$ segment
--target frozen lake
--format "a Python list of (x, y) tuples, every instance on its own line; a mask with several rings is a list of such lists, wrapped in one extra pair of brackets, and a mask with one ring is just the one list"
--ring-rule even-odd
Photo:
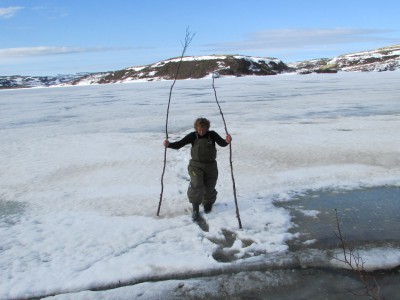
[[(359, 250), (368, 270), (386, 270), (381, 279), (387, 285), (383, 295), (392, 296), (398, 275), (392, 270), (400, 265), (399, 204), (400, 170), (400, 72), (298, 75), (215, 79), (217, 94), (232, 138), (233, 162), (240, 213), (243, 229), (238, 228), (233, 199), (228, 148), (218, 148), (219, 180), (217, 185), (218, 199), (212, 213), (205, 216), (210, 230), (205, 232), (192, 222), (186, 192), (188, 183), (187, 166), (190, 154), (189, 148), (168, 151), (164, 194), (160, 217), (156, 216), (163, 162), (166, 110), (171, 82), (150, 82), (0, 91), (0, 300), (53, 296), (58, 299), (92, 299), (111, 298), (128, 299), (134, 295), (150, 300), (162, 295), (167, 298), (233, 295), (251, 296), (274, 295), (275, 299), (285, 299), (284, 293), (302, 287), (305, 297), (316, 278), (325, 278), (321, 282), (322, 295), (348, 295), (346, 289), (358, 288), (357, 282), (333, 256), (341, 251), (334, 236), (334, 208), (338, 209), (344, 232)], [(192, 130), (193, 121), (200, 116), (210, 118), (212, 129), (224, 136), (224, 127), (214, 96), (211, 79), (177, 81), (173, 92), (168, 125), (170, 140), (179, 139)], [(338, 280), (337, 286), (328, 286), (333, 277)], [(119, 286), (127, 286), (116, 290), (95, 291)]]

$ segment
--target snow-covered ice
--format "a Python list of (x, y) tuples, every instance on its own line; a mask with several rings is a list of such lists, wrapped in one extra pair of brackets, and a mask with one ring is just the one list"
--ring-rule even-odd
[[(243, 229), (239, 231), (233, 198), (228, 148), (218, 148), (219, 177), (217, 202), (211, 214), (205, 215), (210, 230), (206, 233), (191, 221), (189, 204), (186, 197), (188, 181), (187, 168), (190, 152), (188, 147), (176, 151), (168, 149), (163, 199), (160, 216), (156, 216), (161, 187), (160, 180), (163, 162), (166, 110), (171, 82), (167, 81), (0, 91), (0, 299), (33, 297), (75, 292), (127, 283), (143, 282), (153, 278), (190, 278), (191, 274), (209, 274), (251, 264), (283, 264), (290, 255), (287, 243), (297, 235), (288, 231), (294, 227), (289, 210), (274, 205), (275, 201), (290, 200), (293, 196), (308, 190), (331, 189), (350, 189), (383, 185), (400, 186), (400, 99), (399, 72), (379, 73), (347, 73), (302, 76), (296, 75), (215, 79), (217, 94), (232, 138), (233, 164), (240, 213)], [(178, 81), (173, 90), (168, 127), (170, 140), (179, 139), (192, 130), (193, 121), (200, 116), (210, 118), (212, 129), (224, 136), (224, 127), (214, 96), (211, 79)], [(400, 248), (363, 250), (375, 268), (400, 265)], [(222, 252), (229, 255), (230, 261), (221, 262), (216, 254)], [(313, 218), (319, 214), (316, 210), (304, 211), (303, 215)]]

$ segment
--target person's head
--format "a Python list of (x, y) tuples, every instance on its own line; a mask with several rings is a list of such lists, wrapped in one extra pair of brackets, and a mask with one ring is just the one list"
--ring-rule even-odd
[(194, 124), (194, 128), (199, 135), (202, 136), (209, 130), (210, 126), (210, 122), (208, 119), (204, 118), (199, 118), (195, 120)]

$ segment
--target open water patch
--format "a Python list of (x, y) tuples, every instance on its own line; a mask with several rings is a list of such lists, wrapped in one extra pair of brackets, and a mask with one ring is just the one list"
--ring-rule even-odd
[(298, 238), (291, 241), (289, 245), (292, 251), (309, 248), (328, 249), (336, 248), (340, 242), (333, 232), (337, 230), (336, 209), (340, 227), (345, 239), (351, 242), (351, 246), (364, 247), (400, 247), (400, 241), (400, 187), (373, 187), (347, 191), (310, 191), (289, 201), (274, 203), (276, 205), (290, 210), (295, 227), (291, 229), (291, 233), (299, 233)]

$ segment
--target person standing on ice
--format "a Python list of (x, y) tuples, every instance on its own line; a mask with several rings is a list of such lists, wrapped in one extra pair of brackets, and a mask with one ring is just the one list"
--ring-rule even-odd
[(217, 192), (215, 188), (218, 176), (218, 171), (216, 159), (217, 152), (215, 143), (222, 147), (226, 147), (232, 139), (228, 133), (225, 140), (215, 131), (210, 131), (210, 121), (205, 118), (197, 118), (194, 123), (194, 131), (190, 133), (180, 140), (175, 142), (164, 141), (164, 146), (173, 149), (179, 149), (186, 145), (191, 144), (191, 159), (189, 163), (188, 170), (190, 177), (190, 182), (187, 193), (189, 200), (193, 207), (193, 212), (192, 216), (193, 220), (197, 220), (200, 216), (199, 211), (200, 204), (203, 204), (205, 214), (211, 212), (212, 207), (216, 200), (217, 196)]

